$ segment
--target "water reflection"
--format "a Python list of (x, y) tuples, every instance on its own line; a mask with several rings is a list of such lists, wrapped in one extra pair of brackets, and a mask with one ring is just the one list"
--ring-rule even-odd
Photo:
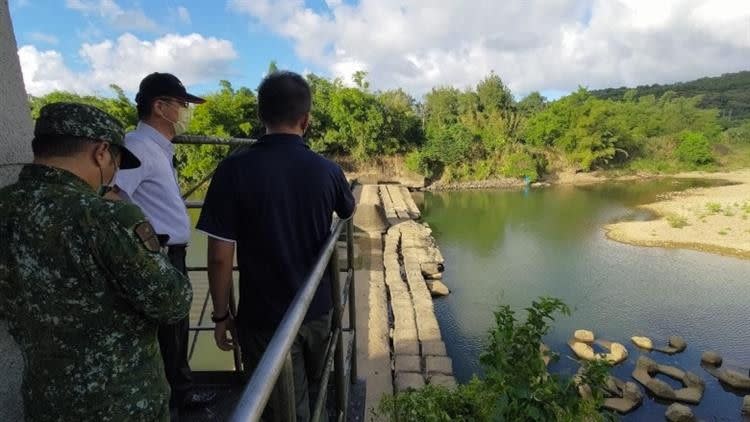
[[(653, 201), (666, 192), (717, 183), (693, 180), (660, 180), (640, 183), (617, 183), (585, 187), (561, 187), (527, 192), (489, 191), (426, 193), (424, 201), (424, 218), (431, 226), (446, 259), (445, 279), (453, 294), (435, 302), (439, 320), (458, 377), (463, 381), (480, 370), (476, 362), (497, 304), (504, 303), (521, 308), (540, 295), (559, 297), (576, 309), (572, 317), (560, 319), (547, 341), (556, 350), (568, 353), (564, 342), (575, 328), (591, 328), (598, 337), (625, 343), (631, 352), (630, 360), (614, 370), (617, 375), (628, 379), (639, 353), (628, 341), (632, 335), (645, 335), (664, 343), (669, 335), (682, 335), (688, 342), (688, 351), (673, 357), (653, 353), (652, 358), (693, 371), (707, 381), (706, 397), (695, 410), (699, 417), (722, 416), (734, 420), (738, 419), (741, 399), (724, 391), (699, 365), (701, 352), (710, 349), (718, 350), (729, 360), (750, 365), (750, 350), (747, 346), (750, 330), (746, 300), (750, 295), (750, 284), (747, 280), (750, 261), (689, 251), (634, 247), (606, 240), (601, 225), (620, 218), (649, 218), (648, 213), (633, 210), (632, 206)], [(665, 410), (663, 405), (648, 400), (630, 419), (659, 418)], [(553, 370), (572, 373), (578, 368), (575, 361), (563, 357)]]

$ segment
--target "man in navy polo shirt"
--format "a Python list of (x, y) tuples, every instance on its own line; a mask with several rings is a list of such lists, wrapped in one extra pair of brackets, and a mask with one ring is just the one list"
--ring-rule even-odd
[[(355, 202), (348, 183), (340, 167), (309, 149), (302, 137), (310, 123), (311, 90), (304, 78), (293, 72), (275, 72), (265, 77), (258, 90), (258, 113), (267, 133), (246, 151), (228, 157), (219, 165), (208, 190), (197, 228), (208, 235), (208, 265), (210, 289), (214, 307), (215, 337), (218, 348), (230, 351), (236, 339), (241, 347), (245, 369), (249, 375), (257, 364), (290, 303), (312, 269), (330, 231), (333, 211), (341, 218), (349, 218), (355, 210)], [(308, 421), (321, 375), (332, 310), (330, 273), (325, 274), (292, 348), (297, 420)], [(228, 309), (235, 246), (240, 275), (240, 297), (237, 321), (233, 321)], [(227, 331), (233, 332), (236, 326), (237, 338), (228, 338)], [(274, 410), (270, 405), (266, 415)]]

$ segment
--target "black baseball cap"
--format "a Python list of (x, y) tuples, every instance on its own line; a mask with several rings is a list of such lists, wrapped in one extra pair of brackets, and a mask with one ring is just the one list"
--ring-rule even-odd
[(136, 103), (142, 103), (147, 102), (159, 97), (170, 97), (179, 99), (189, 103), (200, 104), (204, 103), (205, 99), (196, 96), (191, 94), (187, 93), (186, 89), (180, 80), (172, 74), (155, 72), (145, 77), (141, 82), (139, 87), (139, 91), (136, 96)]

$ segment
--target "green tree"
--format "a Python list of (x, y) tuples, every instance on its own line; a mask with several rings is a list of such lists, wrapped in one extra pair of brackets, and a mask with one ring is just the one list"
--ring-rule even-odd
[(513, 97), (510, 91), (497, 74), (492, 72), (484, 79), (478, 83), (476, 90), (480, 106), (482, 111), (504, 110), (509, 109), (513, 103)]
[(72, 102), (90, 105), (101, 109), (109, 113), (121, 123), (125, 130), (130, 130), (134, 129), (138, 121), (137, 114), (134, 103), (130, 101), (119, 86), (112, 84), (110, 87), (115, 95), (114, 98), (89, 95), (81, 95), (69, 92), (61, 91), (55, 91), (43, 96), (39, 97), (30, 96), (30, 105), (32, 118), (36, 119), (39, 115), (39, 111), (44, 105), (57, 102)]
[(271, 60), (267, 69), (267, 70), (266, 74), (269, 75), (278, 71), (279, 71), (276, 60)]
[[(229, 82), (222, 80), (220, 84), (220, 90), (204, 96), (206, 102), (195, 107), (189, 129), (188, 134), (212, 136), (223, 138), (237, 137), (242, 138), (256, 137), (262, 134), (262, 127), (257, 117), (257, 100), (255, 94), (250, 89), (242, 87), (235, 90)], [(181, 145), (176, 151), (180, 180), (184, 186), (191, 186), (207, 177), (224, 157), (229, 153), (229, 148), (225, 146), (209, 145)]]

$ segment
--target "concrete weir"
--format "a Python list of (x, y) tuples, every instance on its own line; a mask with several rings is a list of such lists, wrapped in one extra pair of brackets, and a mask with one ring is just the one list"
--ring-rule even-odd
[[(377, 345), (370, 343), (370, 347), (378, 350), (389, 349), (391, 377), (390, 391), (371, 391), (368, 381), (367, 408), (376, 407), (382, 395), (431, 384), (452, 387), (457, 384), (453, 375), (452, 360), (447, 355), (433, 307), (433, 300), (424, 274), (434, 273), (434, 268), (443, 268), (443, 258), (433, 238), (429, 227), (416, 221), (422, 215), (407, 188), (398, 184), (363, 185), (354, 226), (365, 232), (370, 227), (369, 236), (378, 229), (382, 235), (381, 251), (371, 250), (371, 254), (380, 252), (378, 259), (372, 259), (370, 264), (371, 270), (381, 267), (383, 272), (375, 276), (375, 271), (371, 271), (370, 289), (369, 328), (371, 335), (375, 324), (380, 324), (378, 332), (385, 330), (389, 334), (386, 338), (370, 335), (369, 340), (387, 343)], [(384, 297), (386, 304), (380, 303)]]

